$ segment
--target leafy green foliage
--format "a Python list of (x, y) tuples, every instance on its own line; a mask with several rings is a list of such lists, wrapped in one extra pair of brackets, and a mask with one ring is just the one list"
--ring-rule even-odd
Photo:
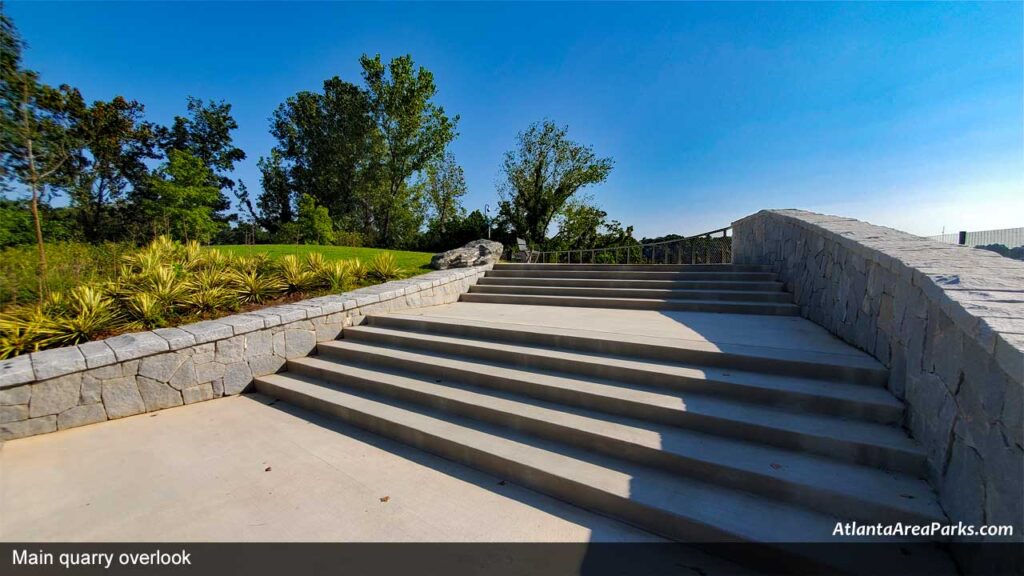
[[(163, 146), (168, 156), (175, 150), (187, 153), (198, 159), (210, 172), (209, 184), (214, 185), (220, 190), (235, 188), (235, 182), (226, 175), (233, 170), (235, 163), (244, 160), (246, 156), (245, 152), (234, 146), (231, 134), (239, 126), (231, 114), (231, 105), (223, 101), (217, 102), (213, 101), (205, 102), (190, 95), (187, 100), (188, 117), (177, 116), (164, 141)], [(215, 209), (223, 210), (229, 207), (226, 196), (220, 194)]]
[[(377, 254), (369, 269), (351, 252), (340, 253), (351, 257), (347, 260), (305, 250), (302, 246), (275, 248), (299, 250), (303, 257), (294, 253), (275, 258), (269, 254), (234, 250), (248, 247), (231, 247), (225, 250), (205, 248), (194, 241), (182, 244), (162, 235), (143, 249), (124, 251), (122, 245), (107, 245), (104, 253), (97, 247), (76, 244), (51, 246), (51, 254), (69, 254), (56, 260), (56, 269), (71, 270), (64, 260), (94, 264), (90, 258), (94, 253), (106, 268), (105, 273), (90, 267), (73, 273), (82, 283), (75, 285), (53, 283), (47, 285), (47, 295), (28, 304), (7, 306), (0, 315), (0, 358), (50, 347), (73, 344), (127, 331), (175, 325), (285, 298), (298, 298), (326, 291), (343, 291), (363, 283), (400, 277), (405, 273), (394, 254), (378, 250), (351, 248), (346, 250)], [(26, 284), (33, 286), (32, 251), (25, 249), (0, 251), (0, 268), (9, 267), (8, 256), (19, 255), (29, 260)], [(428, 254), (399, 253), (405, 259), (414, 254), (423, 262), (430, 260)]]
[(331, 244), (335, 238), (334, 227), (328, 209), (324, 206), (320, 206), (313, 197), (304, 193), (300, 198), (298, 204), (298, 210), (297, 227), (301, 242), (308, 244)]
[(402, 277), (404, 270), (398, 265), (394, 256), (389, 253), (380, 253), (371, 262), (368, 269), (368, 275), (369, 277), (382, 282)]
[(381, 180), (374, 194), (374, 221), (379, 221), (378, 240), (384, 247), (408, 244), (407, 233), (418, 231), (419, 224), (407, 208), (415, 205), (414, 188), (409, 186), (408, 181), (411, 176), (425, 169), (430, 161), (441, 156), (449, 143), (457, 136), (455, 127), (460, 117), (449, 118), (441, 107), (432, 102), (437, 91), (432, 72), (422, 67), (416, 68), (410, 54), (394, 58), (385, 66), (379, 54), (371, 58), (365, 54), (360, 58), (371, 118), (378, 134), (381, 151), (377, 156), (376, 169)]
[(463, 170), (456, 162), (454, 156), (449, 152), (431, 161), (426, 168), (423, 182), (421, 184), (429, 212), (429, 219), (428, 228), (441, 236), (445, 235), (453, 223), (464, 217), (464, 210), (461, 205), (461, 198), (467, 193), (467, 189)]
[(499, 217), (514, 234), (525, 239), (532, 244), (545, 244), (550, 226), (572, 196), (583, 187), (605, 181), (612, 168), (611, 158), (598, 158), (590, 147), (568, 140), (567, 128), (559, 126), (548, 120), (531, 125), (517, 136), (516, 149), (506, 152), (503, 165), (505, 180), (500, 189)]
[(148, 219), (156, 233), (167, 234), (179, 241), (195, 240), (204, 243), (208, 243), (225, 224), (215, 218), (217, 208), (221, 202), (221, 191), (212, 183), (216, 180), (211, 170), (205, 166), (201, 160), (187, 152), (171, 149), (168, 153), (168, 160), (151, 178), (149, 197), (143, 201), (144, 209), (149, 215)]

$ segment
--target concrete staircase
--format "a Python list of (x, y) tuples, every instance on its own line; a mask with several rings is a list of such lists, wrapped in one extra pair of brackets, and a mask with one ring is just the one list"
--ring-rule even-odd
[[(857, 572), (858, 558), (837, 558), (832, 548), (790, 550), (782, 543), (838, 541), (831, 535), (837, 522), (912, 523), (947, 522), (925, 476), (926, 452), (899, 427), (904, 406), (884, 388), (888, 375), (881, 365), (864, 356), (738, 346), (725, 348), (678, 340), (660, 342), (608, 332), (569, 333), (556, 328), (416, 315), (393, 314), (368, 317), (364, 325), (344, 329), (344, 339), (318, 344), (318, 355), (289, 361), (285, 372), (256, 379), (260, 392), (411, 445), (681, 542), (778, 542), (778, 554), (766, 561)], [(725, 266), (687, 267), (500, 265), (464, 301), (634, 308), (686, 306), (687, 310), (778, 314), (792, 306), (771, 274), (749, 267)], [(952, 568), (945, 554), (915, 550), (911, 555), (894, 551), (887, 567), (940, 574)]]
[(620, 265), (498, 264), (463, 297), (463, 301), (473, 302), (659, 310), (696, 311), (754, 314), (797, 315), (799, 311), (773, 274), (764, 267), (747, 265)]

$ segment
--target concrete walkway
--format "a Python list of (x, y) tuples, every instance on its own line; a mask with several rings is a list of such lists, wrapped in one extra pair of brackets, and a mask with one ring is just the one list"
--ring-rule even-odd
[(661, 541), (650, 534), (468, 468), (305, 411), (255, 394), (222, 399), (0, 444), (0, 541), (181, 541), (568, 542)]

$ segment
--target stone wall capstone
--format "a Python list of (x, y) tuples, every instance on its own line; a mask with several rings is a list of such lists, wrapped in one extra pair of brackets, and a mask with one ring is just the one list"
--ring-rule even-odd
[(931, 480), (950, 519), (971, 524), (1013, 524), (1016, 538), (1022, 534), (1024, 513), (1024, 434), (1022, 424), (1024, 377), (1024, 264), (987, 251), (946, 244), (852, 219), (795, 210), (764, 210), (733, 223), (734, 263), (770, 265), (801, 308), (802, 315), (881, 361), (890, 371), (889, 389), (906, 404), (905, 425), (928, 451)]
[(336, 339), (345, 326), (360, 324), (366, 315), (455, 302), (491, 266), (484, 266), (431, 272), (411, 278), (277, 306), (178, 327), (122, 335), (78, 345), (41, 351), (0, 361), (0, 442), (242, 393), (258, 377), (279, 371), (288, 359), (309, 355), (318, 342)]

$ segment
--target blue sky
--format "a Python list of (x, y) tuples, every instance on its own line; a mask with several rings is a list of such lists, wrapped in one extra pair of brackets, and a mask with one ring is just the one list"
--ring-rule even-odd
[(519, 130), (544, 117), (569, 126), (570, 136), (616, 159), (609, 181), (589, 191), (611, 217), (635, 226), (638, 234), (695, 233), (721, 226), (763, 207), (796, 207), (850, 216), (923, 234), (1024, 226), (1024, 3), (900, 3), (648, 4), (434, 3), (7, 3), (7, 10), (30, 45), (25, 60), (51, 84), (75, 84), (90, 101), (121, 95), (144, 102), (148, 120), (167, 123), (184, 111), (186, 95), (228, 100), (240, 125), (235, 140), (250, 156), (235, 172), (255, 191), (260, 187), (256, 160), (273, 146), (266, 119), (281, 101), (300, 90), (315, 90), (330, 76), (359, 81), (358, 58), (363, 52), (391, 57), (406, 53), (435, 74), (439, 103), (462, 119), (452, 150), (467, 172), (469, 208), (495, 207), (500, 161)]

